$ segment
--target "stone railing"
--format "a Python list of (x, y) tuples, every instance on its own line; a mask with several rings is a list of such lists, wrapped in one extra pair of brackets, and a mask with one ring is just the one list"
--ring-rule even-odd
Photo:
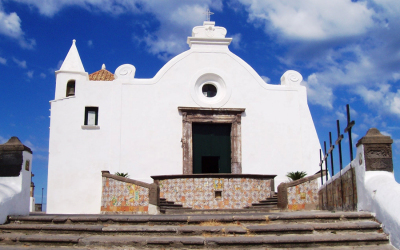
[(187, 207), (204, 210), (209, 209), (241, 209), (259, 201), (269, 198), (274, 190), (274, 179), (276, 175), (236, 174), (193, 174), (189, 175), (174, 175), (152, 176), (155, 182), (160, 188), (160, 198), (164, 198), (177, 204), (181, 204), (183, 207)]
[[(376, 214), (376, 219), (382, 223), (384, 231), (390, 235), (390, 240), (393, 245), (398, 248), (400, 247), (400, 184), (395, 181), (393, 170), (392, 152), (391, 145), (394, 141), (388, 136), (384, 136), (377, 129), (373, 128), (368, 131), (366, 135), (358, 141), (356, 158), (340, 173), (337, 174), (321, 187), (319, 191), (320, 195), (320, 203), (322, 207), (331, 210), (349, 210), (368, 211)], [(341, 193), (343, 189), (343, 197)]]
[(355, 175), (355, 170), (352, 166), (356, 163), (354, 161), (347, 166), (339, 173), (334, 176), (323, 185), (318, 192), (319, 198), (319, 209), (324, 210), (332, 210), (353, 211), (357, 210), (357, 185)]
[[(295, 181), (285, 183), (281, 183), (278, 187), (278, 208), (292, 211), (301, 210), (312, 210), (317, 209), (318, 203), (318, 189), (320, 184), (321, 172)], [(322, 175), (325, 176), (325, 170)]]
[(102, 171), (102, 188), (101, 209), (101, 213), (110, 214), (158, 214), (158, 205), (159, 189), (156, 184), (150, 184), (135, 180), (111, 174), (107, 171)]

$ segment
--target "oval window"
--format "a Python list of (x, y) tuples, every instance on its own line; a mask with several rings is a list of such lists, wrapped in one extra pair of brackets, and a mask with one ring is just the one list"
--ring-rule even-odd
[(205, 97), (209, 97), (210, 98), (216, 96), (217, 92), (217, 88), (212, 84), (204, 84), (202, 88), (202, 92)]

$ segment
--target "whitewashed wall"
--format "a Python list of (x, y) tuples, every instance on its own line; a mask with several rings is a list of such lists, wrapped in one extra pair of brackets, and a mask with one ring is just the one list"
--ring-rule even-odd
[[(15, 177), (0, 177), (0, 224), (3, 224), (6, 220), (8, 215), (29, 215), (30, 199), (31, 170), (32, 164), (32, 153), (23, 150), (23, 160), (21, 172), (19, 176)], [(29, 171), (25, 170), (25, 163), (28, 159), (30, 162), (30, 166)]]
[[(60, 71), (56, 73), (56, 99), (51, 102), (51, 115), (48, 184), (48, 213), (100, 213), (101, 179), (101, 170), (128, 172), (131, 178), (151, 183), (150, 175), (182, 174), (182, 117), (178, 110), (179, 106), (196, 107), (247, 108), (242, 115), (242, 165), (243, 173), (252, 174), (277, 174), (276, 185), (288, 179), (284, 176), (290, 171), (305, 171), (311, 175), (319, 170), (319, 142), (307, 103), (305, 87), (298, 84), (272, 85), (265, 83), (257, 73), (246, 63), (228, 50), (227, 45), (193, 45), (191, 49), (172, 59), (151, 79), (134, 79), (134, 68), (131, 75), (123, 75), (121, 71), (123, 67), (116, 70), (116, 80), (108, 82), (89, 81), (86, 73)], [(219, 75), (223, 80), (230, 95), (219, 105), (199, 105), (193, 95), (193, 90), (198, 77), (208, 72)], [(99, 129), (82, 129), (85, 106), (99, 106)], [(65, 98), (66, 83), (71, 79), (76, 79), (76, 91), (74, 97)]]
[(384, 231), (390, 235), (390, 243), (397, 248), (400, 248), (400, 184), (395, 181), (394, 173), (385, 171), (365, 171), (365, 165), (364, 146), (361, 144), (357, 149), (357, 157), (352, 163), (356, 171), (357, 190), (358, 202), (357, 207), (359, 211), (368, 211), (374, 213), (376, 217), (376, 219), (382, 223)]

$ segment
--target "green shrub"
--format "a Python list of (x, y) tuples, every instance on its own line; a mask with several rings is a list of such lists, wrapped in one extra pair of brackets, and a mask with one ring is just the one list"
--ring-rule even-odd
[(307, 175), (307, 173), (303, 171), (297, 171), (295, 172), (288, 172), (286, 176), (292, 181), (293, 181), (303, 178)]
[(129, 177), (129, 174), (127, 173), (120, 172), (122, 173), (118, 172), (115, 172), (115, 175), (127, 178)]

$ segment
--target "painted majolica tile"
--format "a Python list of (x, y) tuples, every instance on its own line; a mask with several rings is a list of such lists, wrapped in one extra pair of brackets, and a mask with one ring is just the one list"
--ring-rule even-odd
[(301, 210), (305, 208), (306, 204), (313, 204), (317, 205), (318, 203), (318, 183), (319, 179), (313, 179), (315, 180), (308, 181), (300, 184), (296, 186), (288, 187), (288, 209), (291, 210)]
[(126, 212), (140, 214), (147, 214), (148, 210), (149, 200), (149, 190), (146, 188), (137, 185), (116, 180), (109, 178), (103, 177), (102, 186), (103, 184), (102, 192), (102, 196), (101, 211), (107, 213), (113, 213)]
[[(195, 209), (219, 209), (242, 208), (270, 197), (271, 185), (271, 181), (267, 180), (246, 178), (190, 178), (175, 179), (159, 180), (160, 192), (160, 197), (176, 203), (177, 204), (181, 204), (185, 207), (191, 207)], [(221, 196), (217, 197), (215, 191), (221, 191)]]

